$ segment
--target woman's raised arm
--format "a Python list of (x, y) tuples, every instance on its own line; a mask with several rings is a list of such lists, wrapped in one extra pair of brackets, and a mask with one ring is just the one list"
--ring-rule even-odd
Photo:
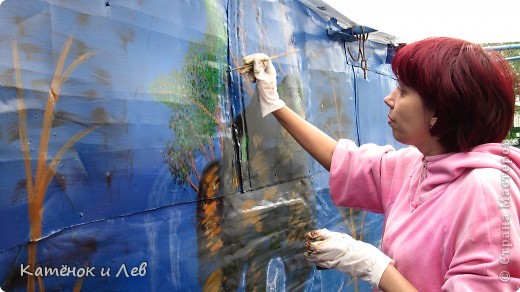
[(338, 142), (310, 123), (302, 118), (288, 107), (285, 106), (273, 112), (272, 113), (279, 122), (303, 148), (326, 169), (330, 170), (332, 155), (337, 143)]
[(324, 167), (328, 170), (330, 170), (332, 155), (336, 146), (337, 142), (326, 134), (302, 118), (285, 105), (277, 93), (276, 76), (276, 71), (270, 59), (267, 55), (260, 53), (247, 56), (243, 59), (245, 66), (240, 71), (241, 74), (246, 74), (249, 80), (256, 83), (256, 89), (258, 92), (262, 116), (264, 117), (271, 113), (274, 115), (279, 122), (306, 151)]

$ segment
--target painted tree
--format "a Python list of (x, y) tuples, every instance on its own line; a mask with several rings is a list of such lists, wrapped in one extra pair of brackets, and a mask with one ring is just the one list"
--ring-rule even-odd
[(215, 158), (213, 138), (216, 132), (220, 132), (225, 129), (219, 119), (220, 114), (219, 97), (225, 93), (225, 69), (227, 65), (227, 52), (225, 22), (225, 15), (219, 10), (215, 0), (205, 0), (204, 3), (207, 16), (206, 34), (203, 40), (191, 43), (183, 60), (182, 68), (173, 70), (168, 74), (161, 75), (149, 85), (149, 89), (155, 100), (162, 102), (172, 109), (172, 114), (169, 124), (174, 136), (173, 140), (168, 142), (166, 155), (170, 170), (179, 184), (189, 184), (194, 190), (198, 191), (197, 182), (191, 178), (200, 179), (200, 172), (197, 166), (196, 157), (202, 154), (207, 162)]

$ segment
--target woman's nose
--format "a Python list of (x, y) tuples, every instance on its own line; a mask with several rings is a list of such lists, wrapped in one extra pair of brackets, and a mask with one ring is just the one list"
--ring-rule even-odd
[(384, 98), (384, 102), (388, 107), (392, 108), (394, 107), (394, 103), (392, 92), (392, 93), (391, 93), (387, 96)]

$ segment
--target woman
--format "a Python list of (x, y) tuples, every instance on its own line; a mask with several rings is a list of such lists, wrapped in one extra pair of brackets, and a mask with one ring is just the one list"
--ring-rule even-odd
[(322, 165), (330, 172), (330, 193), (335, 204), (384, 214), (385, 222), (382, 243), (382, 252), (373, 246), (356, 240), (345, 234), (329, 231), (325, 229), (311, 231), (307, 237), (307, 259), (319, 266), (337, 269), (368, 281), (374, 286), (386, 291), (515, 291), (520, 288), (520, 226), (518, 214), (520, 210), (520, 152), (503, 141), (511, 128), (514, 112), (514, 92), (515, 78), (511, 68), (501, 55), (493, 51), (485, 51), (478, 45), (452, 38), (429, 38), (406, 46), (398, 51), (391, 64), (399, 85), (383, 100), (389, 108), (388, 121), (396, 141), (413, 146), (396, 151), (389, 146), (363, 145), (359, 148), (350, 140), (336, 141), (291, 111), (278, 96), (276, 89), (276, 71), (266, 54), (255, 54), (244, 58), (244, 63), (253, 65), (253, 69), (242, 70), (257, 85), (263, 117), (271, 112), (285, 129)]

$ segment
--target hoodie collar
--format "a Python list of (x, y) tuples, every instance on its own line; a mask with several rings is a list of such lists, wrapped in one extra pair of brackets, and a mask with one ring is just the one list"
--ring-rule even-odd
[(516, 184), (520, 186), (520, 181), (519, 177), (520, 171), (520, 151), (515, 147), (498, 143), (489, 143), (477, 146), (468, 152), (447, 153), (438, 155), (423, 157), (420, 169), (417, 169), (412, 176), (412, 183), (416, 182), (416, 191), (411, 195), (410, 200), (413, 208), (418, 206), (431, 197), (441, 192), (464, 173), (473, 169), (480, 168), (493, 168), (505, 172), (505, 165), (507, 165), (507, 173)]

